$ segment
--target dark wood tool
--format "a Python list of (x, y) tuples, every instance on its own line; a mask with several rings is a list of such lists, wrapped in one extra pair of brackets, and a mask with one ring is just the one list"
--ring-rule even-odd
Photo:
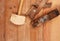
[(36, 4), (36, 3), (33, 5), (31, 7), (27, 12), (26, 14), (32, 21), (36, 15), (40, 12), (42, 8), (46, 8), (49, 7), (47, 8), (51, 7), (51, 3), (47, 3), (47, 0), (42, 0), (40, 3)]
[(31, 22), (32, 26), (35, 27), (39, 24), (42, 23), (43, 23), (48, 20), (50, 20), (54, 18), (59, 15), (59, 11), (56, 9), (53, 10), (49, 12), (48, 13), (48, 14), (38, 18), (32, 21)]

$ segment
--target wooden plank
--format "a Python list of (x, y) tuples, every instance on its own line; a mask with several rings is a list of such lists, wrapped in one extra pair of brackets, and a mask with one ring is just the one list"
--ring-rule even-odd
[[(35, 28), (31, 27), (30, 32), (30, 41), (43, 41), (43, 25), (39, 25), (41, 26)], [(31, 0), (31, 5), (35, 3), (38, 3), (40, 1), (38, 0)]]
[(43, 36), (44, 36), (43, 40), (44, 38), (44, 41), (50, 41), (50, 31), (51, 33), (50, 29), (51, 30), (50, 26), (51, 22), (47, 21), (44, 25), (44, 31), (43, 29), (44, 33)]
[(49, 31), (51, 32), (50, 36), (51, 34), (50, 39), (52, 41), (60, 41), (60, 14), (59, 16), (55, 18), (52, 20), (51, 21), (51, 25), (50, 23), (51, 30)]
[(18, 8), (18, 0), (5, 0), (5, 18), (6, 16), (5, 21), (5, 27), (6, 25), (5, 30), (5, 41), (17, 41), (17, 26), (13, 24), (10, 22), (10, 18), (11, 14), (15, 14), (17, 12)]
[(43, 25), (39, 26), (41, 27), (31, 28), (30, 36), (31, 40), (32, 41), (43, 41)]
[[(30, 20), (27, 16), (26, 19), (26, 23), (24, 25), (20, 26), (18, 26), (18, 41), (30, 41), (30, 27), (32, 27), (28, 24), (30, 24)], [(23, 8), (22, 13), (23, 14), (25, 14), (30, 7), (30, 1), (32, 0), (24, 0), (24, 4), (22, 10)]]
[(4, 23), (4, 5), (5, 1), (4, 0), (0, 0), (0, 41), (4, 41), (4, 37), (5, 39), (4, 34), (4, 26), (5, 28)]
[(44, 29), (44, 41), (60, 41), (60, 24), (59, 26), (60, 22), (60, 14), (59, 16), (46, 23)]
[[(36, 41), (36, 30), (32, 27), (30, 27), (30, 41)], [(36, 1), (37, 0), (31, 0), (31, 5), (33, 5)]]

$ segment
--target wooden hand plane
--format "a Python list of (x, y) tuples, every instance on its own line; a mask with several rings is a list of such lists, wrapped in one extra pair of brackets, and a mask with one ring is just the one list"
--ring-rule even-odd
[(48, 20), (50, 20), (54, 18), (59, 15), (59, 11), (56, 9), (53, 10), (49, 12), (48, 13), (48, 14), (43, 16), (36, 19), (31, 22), (33, 27), (35, 27), (39, 25), (37, 24), (43, 23)]
[(42, 10), (40, 9), (47, 8), (51, 7), (52, 3), (47, 3), (47, 0), (42, 0), (40, 3), (36, 4), (36, 3), (33, 5), (31, 7), (27, 12), (26, 14), (32, 21), (36, 15)]

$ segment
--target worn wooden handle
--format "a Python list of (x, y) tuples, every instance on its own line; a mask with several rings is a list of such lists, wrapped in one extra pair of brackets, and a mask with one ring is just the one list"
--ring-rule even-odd
[(21, 0), (20, 4), (19, 5), (18, 15), (22, 14), (21, 13), (24, 1), (25, 0)]

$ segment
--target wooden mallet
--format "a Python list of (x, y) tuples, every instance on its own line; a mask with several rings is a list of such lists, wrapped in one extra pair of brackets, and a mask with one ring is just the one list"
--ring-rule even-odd
[(24, 0), (21, 0), (19, 7), (18, 14), (19, 15), (13, 14), (12, 13), (10, 20), (13, 24), (18, 25), (23, 25), (25, 22), (25, 16), (22, 16), (21, 13), (23, 5)]

